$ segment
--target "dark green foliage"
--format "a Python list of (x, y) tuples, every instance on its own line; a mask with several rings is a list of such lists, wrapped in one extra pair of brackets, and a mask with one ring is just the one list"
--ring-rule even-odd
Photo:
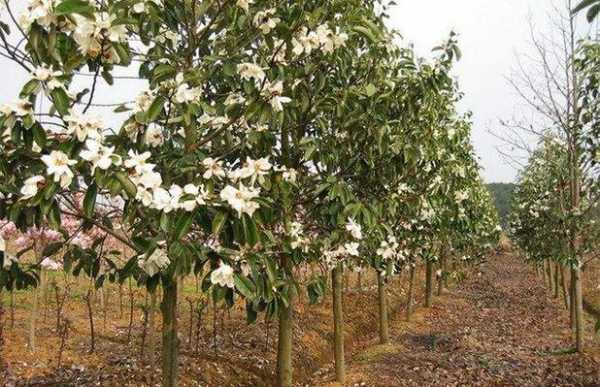
[(512, 199), (515, 187), (515, 184), (511, 183), (491, 183), (487, 185), (487, 186), (493, 197), (500, 219), (503, 229), (507, 224), (507, 220), (509, 212), (510, 212)]

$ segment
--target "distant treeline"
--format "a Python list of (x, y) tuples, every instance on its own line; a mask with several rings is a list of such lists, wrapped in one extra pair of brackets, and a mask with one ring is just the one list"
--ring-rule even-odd
[(507, 225), (508, 216), (510, 212), (513, 193), (515, 188), (515, 184), (509, 183), (492, 183), (487, 185), (494, 198), (495, 204), (499, 214), (503, 228)]

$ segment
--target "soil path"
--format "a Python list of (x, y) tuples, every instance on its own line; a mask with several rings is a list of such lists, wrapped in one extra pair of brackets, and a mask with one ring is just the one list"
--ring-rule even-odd
[(600, 386), (600, 354), (591, 334), (587, 338), (590, 348), (584, 355), (572, 354), (568, 317), (558, 300), (551, 300), (540, 278), (519, 259), (510, 255), (501, 255), (492, 258), (467, 280), (436, 300), (436, 306), (429, 310), (419, 310), (411, 323), (403, 322), (401, 316), (396, 316), (392, 326), (392, 342), (385, 346), (375, 346), (355, 356), (350, 365), (347, 385), (354, 386)]

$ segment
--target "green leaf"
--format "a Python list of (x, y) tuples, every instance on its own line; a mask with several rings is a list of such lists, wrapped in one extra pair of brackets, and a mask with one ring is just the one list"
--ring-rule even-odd
[(98, 186), (94, 183), (89, 186), (84, 198), (83, 203), (83, 208), (85, 216), (89, 218), (92, 218), (94, 211), (96, 203), (97, 194)]
[(44, 130), (42, 126), (38, 124), (35, 124), (32, 129), (33, 133), (33, 137), (37, 145), (43, 148), (46, 144), (47, 139), (45, 130)]
[(137, 189), (135, 185), (124, 172), (118, 172), (117, 174), (116, 172), (116, 177), (129, 197), (130, 198), (135, 198), (137, 194)]
[(255, 223), (253, 219), (245, 214), (244, 214), (242, 218), (242, 222), (243, 224), (246, 243), (251, 246), (255, 246), (259, 241), (258, 231)]
[(59, 15), (79, 14), (86, 15), (94, 15), (95, 9), (88, 1), (82, 0), (64, 0), (54, 8), (54, 14)]
[(572, 10), (572, 14), (575, 14), (588, 7), (594, 4), (596, 4), (600, 3), (600, 0), (583, 0)]
[(156, 120), (163, 110), (166, 99), (164, 96), (159, 96), (155, 98), (145, 115), (144, 119), (145, 123), (148, 123), (153, 121)]
[(193, 220), (193, 213), (189, 212), (186, 212), (185, 215), (179, 218), (176, 224), (173, 236), (175, 240), (179, 240), (183, 238), (188, 232), (192, 224)]
[(70, 99), (63, 88), (57, 88), (52, 90), (50, 94), (51, 94), (54, 105), (56, 109), (60, 114), (64, 116), (69, 114), (70, 104)]
[(255, 288), (252, 282), (248, 278), (235, 274), (234, 277), (234, 281), (236, 289), (243, 295), (246, 299), (253, 300), (255, 295)]
[(211, 225), (212, 233), (215, 235), (219, 235), (226, 221), (228, 216), (227, 213), (223, 212), (218, 212), (212, 221), (212, 227)]

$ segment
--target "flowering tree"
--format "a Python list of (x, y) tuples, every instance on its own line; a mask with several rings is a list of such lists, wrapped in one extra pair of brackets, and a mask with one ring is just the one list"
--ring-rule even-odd
[[(596, 206), (595, 201), (594, 177), (590, 175), (583, 175), (584, 194), (581, 201), (582, 208), (589, 209), (580, 213), (573, 213), (569, 204), (571, 199), (570, 183), (571, 179), (568, 148), (566, 143), (556, 136), (548, 135), (541, 143), (531, 157), (527, 166), (522, 172), (513, 209), (511, 227), (512, 236), (527, 258), (537, 265), (542, 264), (550, 286), (556, 297), (562, 287), (565, 304), (571, 311), (572, 322), (576, 321), (579, 302), (577, 288), (578, 284), (577, 277), (571, 276), (570, 285), (567, 284), (567, 274), (565, 268), (575, 268), (579, 271), (588, 260), (595, 259), (596, 243), (598, 236), (597, 213), (593, 210)], [(575, 246), (572, 242), (574, 230), (586, 230), (578, 238)]]
[[(86, 227), (95, 227), (128, 247), (134, 254), (118, 271), (119, 281), (143, 269), (148, 288), (162, 284), (163, 347), (162, 351), (163, 385), (175, 385), (177, 352), (176, 321), (177, 279), (181, 275), (209, 268), (208, 285), (214, 285), (213, 297), (232, 302), (235, 290), (249, 301), (249, 316), (267, 307), (280, 316), (280, 385), (291, 385), (291, 297), (293, 293), (292, 258), (273, 240), (279, 229), (288, 230), (293, 219), (295, 200), (307, 185), (295, 187), (296, 166), (311, 170), (308, 137), (315, 143), (323, 129), (316, 125), (331, 93), (330, 85), (344, 77), (363, 46), (377, 40), (378, 24), (373, 1), (296, 2), (291, 6), (268, 1), (215, 2), (137, 1), (34, 0), (17, 22), (9, 6), (9, 15), (25, 44), (22, 48), (9, 43), (12, 36), (8, 23), (3, 23), (1, 35), (9, 56), (32, 75), (16, 102), (2, 107), (2, 165), (2, 213), (22, 229), (46, 222), (69, 238), (73, 237), (61, 223), (62, 215), (80, 219)], [(113, 73), (118, 67), (133, 69), (147, 85), (133, 104), (120, 106), (116, 113), (127, 115), (120, 125), (108, 125), (91, 113), (99, 82), (119, 84)], [(69, 248), (64, 257), (82, 262), (98, 262), (98, 255), (90, 250)], [(92, 86), (80, 89), (74, 79), (79, 72), (91, 74)], [(36, 102), (46, 99), (51, 103), (47, 110), (35, 111)], [(80, 207), (77, 196), (84, 196)]]
[[(20, 18), (7, 6), (7, 20), (0, 25), (0, 39), (5, 53), (31, 75), (15, 102), (1, 107), (0, 216), (22, 231), (49, 228), (59, 233), (43, 257), (61, 251), (65, 271), (91, 276), (99, 288), (106, 281), (122, 281), (134, 277), (151, 291), (162, 286), (162, 382), (165, 387), (177, 385), (177, 318), (178, 280), (191, 273), (203, 276), (202, 287), (214, 300), (233, 305), (238, 298), (246, 303), (247, 318), (251, 323), (262, 312), (279, 319), (277, 382), (279, 386), (292, 386), (292, 338), (294, 302), (299, 286), (294, 269), (311, 262), (325, 263), (331, 271), (334, 297), (337, 377), (343, 382), (343, 320), (341, 304), (341, 277), (344, 266), (359, 262), (361, 254), (370, 254), (371, 265), (387, 273), (407, 255), (404, 249), (433, 257), (450, 203), (442, 181), (452, 173), (463, 179), (456, 190), (476, 180), (477, 172), (468, 155), (452, 156), (468, 143), (468, 130), (456, 137), (451, 133), (458, 93), (449, 70), (458, 53), (453, 36), (432, 64), (421, 63), (409, 49), (398, 49), (382, 21), (386, 5), (374, 0), (343, 0), (279, 2), (263, 0), (211, 1), (147, 0), (31, 0)], [(124, 84), (121, 73), (136, 74), (143, 86), (134, 102), (118, 105), (113, 115), (94, 115), (99, 85), (119, 87)], [(36, 285), (36, 273), (4, 256), (0, 284), (7, 287)], [(307, 291), (314, 301), (324, 292), (324, 278), (310, 278)], [(76, 78), (83, 73), (92, 81), (84, 85)], [(478, 208), (480, 201), (460, 201)], [(112, 245), (124, 246), (116, 257)], [(468, 174), (455, 172), (468, 167)], [(474, 208), (468, 215), (481, 214)]]

